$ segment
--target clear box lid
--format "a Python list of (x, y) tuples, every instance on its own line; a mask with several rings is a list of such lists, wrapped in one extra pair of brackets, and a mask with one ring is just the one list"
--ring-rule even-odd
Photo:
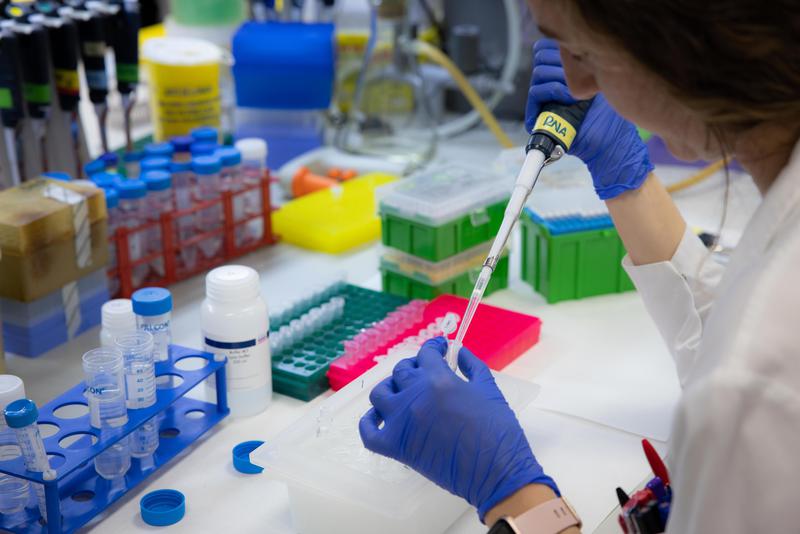
[(453, 165), (439, 167), (418, 172), (408, 178), (389, 185), (376, 191), (380, 200), (379, 208), (381, 215), (393, 215), (428, 225), (438, 226), (510, 198), (514, 182), (514, 176), (504, 177), (488, 171)]
[[(382, 268), (414, 279), (430, 285), (438, 285), (461, 275), (466, 272), (474, 272), (476, 278), (490, 250), (493, 239), (473, 247), (447, 259), (437, 262), (432, 262), (392, 248), (386, 247), (380, 261)], [(505, 247), (502, 257), (508, 256), (510, 247)]]
[[(367, 508), (374, 513), (386, 516), (387, 521), (404, 521), (411, 517), (432, 517), (450, 505), (453, 496), (407, 467), (393, 460), (370, 452), (362, 444), (358, 429), (359, 419), (370, 408), (369, 393), (378, 382), (391, 374), (393, 367), (403, 356), (397, 355), (383, 360), (372, 369), (333, 395), (281, 433), (251, 453), (251, 462), (265, 468), (264, 474), (328, 497), (342, 505), (349, 503), (358, 508)], [(519, 414), (538, 396), (539, 386), (501, 373), (495, 373), (497, 382), (512, 408)], [(451, 522), (469, 507), (462, 501)]]

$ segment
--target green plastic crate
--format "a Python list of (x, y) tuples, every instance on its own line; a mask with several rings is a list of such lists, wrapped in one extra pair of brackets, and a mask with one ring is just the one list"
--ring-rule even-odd
[[(448, 294), (469, 298), (474, 288), (480, 267), (466, 271), (457, 276), (442, 282), (434, 284), (424, 279), (399, 272), (383, 266), (381, 268), (384, 292), (412, 299), (432, 299), (439, 295)], [(484, 294), (488, 295), (498, 290), (508, 287), (508, 278), (509, 260), (507, 256), (500, 259)]]
[(472, 248), (493, 238), (500, 227), (513, 184), (507, 177), (501, 177), (476, 168), (451, 165), (421, 171), (411, 177), (398, 181), (378, 190), (379, 210), (382, 221), (382, 238), (384, 245), (432, 262), (438, 262)]
[(635, 289), (620, 263), (626, 252), (616, 230), (611, 228), (553, 235), (543, 226), (524, 216), (521, 221), (523, 247), (522, 278), (550, 303), (607, 294), (618, 293)]
[[(337, 296), (345, 297), (344, 314), (342, 318), (327, 326), (324, 331), (310, 335), (283, 351), (280, 357), (274, 357), (272, 363), (273, 391), (303, 400), (310, 400), (329, 388), (326, 374), (331, 362), (343, 354), (343, 342), (353, 337), (362, 330), (381, 320), (390, 312), (409, 301), (408, 299), (351, 285), (347, 285)], [(270, 325), (271, 331), (275, 331), (282, 325), (300, 316), (309, 310), (304, 310), (280, 324)]]
[(439, 226), (432, 226), (391, 214), (382, 214), (382, 244), (430, 261), (441, 261), (493, 238), (500, 228), (507, 202), (504, 200), (481, 209)]

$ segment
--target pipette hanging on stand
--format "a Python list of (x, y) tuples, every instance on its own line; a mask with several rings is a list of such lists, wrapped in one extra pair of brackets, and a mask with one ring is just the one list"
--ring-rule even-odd
[(81, 154), (79, 109), (80, 93), (79, 56), (79, 42), (77, 26), (70, 16), (72, 9), (67, 7), (61, 9), (57, 12), (54, 4), (40, 2), (36, 4), (39, 13), (31, 16), (31, 21), (41, 25), (49, 31), (50, 51), (54, 69), (56, 90), (60, 110), (69, 116), (69, 126), (73, 157), (75, 164), (75, 176), (80, 177), (83, 168)]
[(3, 173), (10, 178), (9, 183), (0, 183), (0, 189), (7, 187), (19, 185), (25, 175), (24, 169), (19, 167), (23, 160), (21, 156), (21, 149), (18, 138), (18, 127), (25, 114), (22, 84), (22, 77), (18, 39), (10, 30), (0, 30), (0, 120), (2, 120), (7, 157), (9, 166), (8, 173)]
[(117, 90), (121, 95), (126, 143), (126, 150), (129, 152), (133, 151), (133, 141), (131, 129), (131, 113), (136, 100), (136, 87), (139, 80), (138, 59), (140, 20), (139, 4), (137, 0), (117, 0), (118, 11), (111, 20), (114, 30), (112, 34), (112, 46), (114, 51), (117, 86)]

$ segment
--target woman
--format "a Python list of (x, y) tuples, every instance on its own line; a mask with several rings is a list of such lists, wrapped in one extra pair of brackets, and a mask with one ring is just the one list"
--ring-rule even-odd
[[(800, 7), (795, 0), (775, 0), (767, 6), (754, 0), (530, 0), (531, 7), (546, 39), (536, 44), (527, 126), (531, 125), (543, 102), (595, 98), (571, 150), (588, 165), (598, 194), (606, 203), (629, 254), (623, 262), (675, 359), (683, 393), (674, 420), (668, 458), (675, 495), (667, 530), (671, 533), (797, 532), (795, 485), (800, 467), (800, 243), (800, 102)], [(400, 460), (477, 507), (481, 519), (491, 526), (502, 517), (516, 518), (527, 511), (546, 508), (559, 494), (557, 484), (543, 472), (485, 365), (464, 349), (458, 361), (469, 381), (461, 381), (442, 363), (443, 339), (425, 345), (416, 358), (398, 363), (393, 375), (372, 391), (373, 408), (361, 420), (362, 439), (368, 448)], [(690, 160), (734, 156), (752, 177), (763, 197), (726, 269), (714, 263), (697, 237), (693, 236), (653, 169), (631, 122), (662, 136), (675, 156)], [(578, 532), (578, 526), (565, 529), (534, 520), (524, 533)]]

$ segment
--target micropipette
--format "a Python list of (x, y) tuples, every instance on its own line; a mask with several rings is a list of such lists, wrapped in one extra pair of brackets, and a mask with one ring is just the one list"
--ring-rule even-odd
[(20, 184), (25, 174), (20, 166), (24, 160), (21, 156), (21, 148), (18, 138), (17, 132), (19, 124), (25, 113), (22, 83), (22, 69), (20, 59), (18, 38), (9, 30), (0, 30), (0, 94), (5, 94), (4, 101), (0, 106), (0, 119), (3, 125), (4, 135), (4, 142), (8, 159), (10, 183), (0, 183), (0, 190), (6, 186), (16, 186)]
[(131, 129), (131, 113), (136, 100), (136, 87), (139, 80), (138, 59), (140, 20), (139, 5), (138, 0), (117, 0), (119, 10), (110, 21), (113, 26), (112, 45), (114, 52), (117, 83), (117, 89), (121, 96), (123, 107), (123, 115), (126, 140), (126, 150), (129, 152), (133, 151), (133, 141)]
[(455, 338), (449, 346), (446, 358), (451, 369), (456, 370), (459, 352), (468, 328), (509, 238), (543, 167), (560, 159), (569, 149), (577, 133), (578, 129), (592, 101), (586, 100), (570, 105), (548, 104), (542, 108), (526, 147), (526, 157), (517, 178), (500, 227), (480, 272)]

